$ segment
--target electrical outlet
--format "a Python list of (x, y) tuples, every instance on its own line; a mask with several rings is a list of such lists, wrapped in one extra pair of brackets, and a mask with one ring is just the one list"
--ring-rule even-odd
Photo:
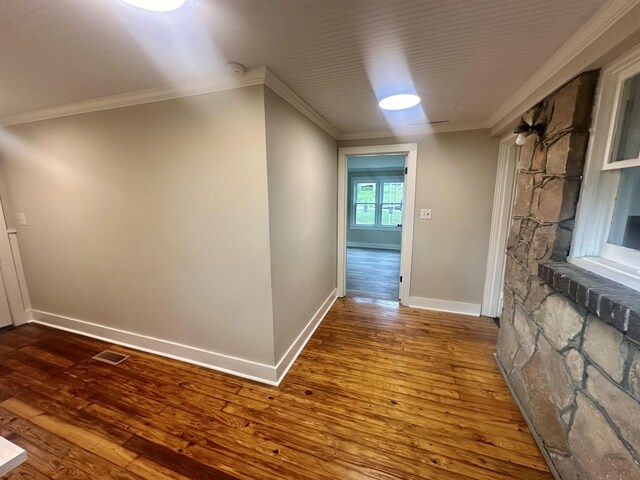
[(432, 216), (432, 210), (430, 209), (421, 209), (420, 212), (420, 219), (427, 220), (431, 220)]
[(28, 226), (27, 221), (25, 213), (16, 213), (17, 224), (20, 226)]

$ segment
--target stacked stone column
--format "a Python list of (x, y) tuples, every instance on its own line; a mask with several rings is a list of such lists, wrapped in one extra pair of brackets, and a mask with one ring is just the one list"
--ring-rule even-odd
[(549, 286), (537, 276), (539, 264), (565, 261), (569, 250), (588, 141), (597, 72), (586, 72), (554, 93), (525, 115), (525, 119), (546, 126), (543, 135), (528, 142), (521, 150), (512, 223), (508, 240), (503, 309), (497, 352), (499, 361), (510, 385), (535, 428), (556, 471), (563, 480), (588, 479), (640, 479), (640, 348), (624, 335)]

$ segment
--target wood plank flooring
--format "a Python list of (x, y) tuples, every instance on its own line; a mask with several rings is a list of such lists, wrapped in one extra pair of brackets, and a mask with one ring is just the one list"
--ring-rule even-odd
[(346, 295), (353, 297), (364, 297), (385, 300), (397, 301), (399, 297), (400, 251), (348, 247), (347, 252), (346, 285)]
[[(497, 329), (490, 319), (427, 312), (364, 299), (339, 299), (278, 389), (180, 362), (32, 324), (0, 332), (0, 434), (29, 451), (27, 462), (5, 477), (11, 479), (147, 479), (151, 480), (220, 479), (328, 479), (548, 480), (552, 478), (493, 361)], [(123, 364), (112, 366), (90, 359), (106, 347), (131, 355)]]

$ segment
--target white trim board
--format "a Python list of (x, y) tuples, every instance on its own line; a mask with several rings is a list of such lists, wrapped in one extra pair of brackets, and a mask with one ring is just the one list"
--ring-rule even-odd
[(30, 318), (29, 313), (30, 303), (20, 257), (16, 232), (12, 229), (8, 230), (6, 224), (3, 206), (0, 199), (0, 274), (2, 277), (0, 285), (4, 284), (5, 291), (8, 304), (13, 325), (17, 326), (26, 323)]
[(384, 244), (364, 242), (353, 242), (347, 241), (347, 247), (358, 248), (369, 248), (374, 249), (389, 250), (400, 251), (401, 249), (399, 245), (395, 244)]
[(337, 298), (334, 290), (289, 348), (284, 356), (275, 366), (236, 357), (135, 333), (77, 319), (38, 310), (32, 310), (33, 322), (39, 324), (138, 350), (166, 357), (274, 386), (278, 386)]
[(610, 0), (603, 5), (590, 20), (586, 23), (537, 70), (489, 119), (492, 135), (502, 134), (524, 112), (556, 90), (580, 73), (589, 69), (601, 67), (600, 63), (624, 41), (637, 33), (640, 28), (640, 0)]
[(407, 303), (404, 305), (415, 308), (466, 315), (480, 317), (481, 309), (481, 305), (472, 303), (434, 299), (419, 297), (409, 297)]
[(127, 347), (205, 367), (272, 385), (277, 385), (275, 367), (269, 365), (177, 343), (85, 321), (43, 311), (33, 310), (33, 322)]
[(505, 258), (507, 238), (511, 224), (511, 213), (513, 201), (518, 155), (518, 148), (515, 143), (516, 135), (511, 134), (502, 139), (500, 144), (494, 195), (489, 245), (482, 306), (482, 314), (491, 317), (498, 317), (500, 313), (506, 256)]
[(338, 155), (338, 233), (337, 292), (338, 298), (346, 295), (346, 249), (347, 243), (348, 177), (347, 156), (388, 154), (393, 153), (406, 155), (405, 167), (407, 172), (405, 176), (405, 192), (401, 249), (400, 274), (403, 280), (400, 286), (400, 302), (404, 304), (410, 295), (411, 267), (412, 257), (416, 183), (417, 171), (417, 143), (378, 145), (339, 148)]
[(20, 292), (22, 298), (24, 315), (25, 321), (30, 318), (27, 314), (32, 308), (27, 285), (20, 252), (17, 232), (15, 231), (8, 230), (9, 239), (13, 256), (15, 269), (17, 275)]

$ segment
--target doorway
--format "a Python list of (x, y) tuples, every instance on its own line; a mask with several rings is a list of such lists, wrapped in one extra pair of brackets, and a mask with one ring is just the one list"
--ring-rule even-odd
[(398, 301), (400, 293), (399, 289), (401, 238), (404, 204), (404, 174), (406, 154), (388, 154), (384, 155), (347, 155), (347, 232), (346, 295), (353, 296)]
[(374, 298), (380, 300), (407, 302), (409, 298), (417, 148), (417, 144), (402, 144), (365, 147), (340, 148), (339, 158), (338, 295)]

